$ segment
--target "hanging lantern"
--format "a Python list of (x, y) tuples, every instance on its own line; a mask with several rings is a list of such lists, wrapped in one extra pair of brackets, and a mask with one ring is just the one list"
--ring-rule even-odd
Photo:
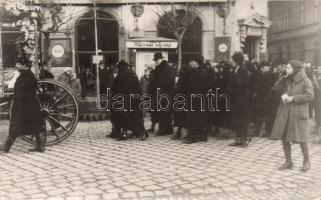
[(130, 10), (131, 10), (132, 15), (135, 17), (140, 17), (144, 12), (144, 6), (141, 4), (136, 3), (132, 5)]

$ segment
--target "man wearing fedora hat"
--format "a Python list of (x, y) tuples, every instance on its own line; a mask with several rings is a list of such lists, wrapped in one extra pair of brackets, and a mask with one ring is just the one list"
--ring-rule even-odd
[[(171, 96), (173, 95), (174, 89), (175, 79), (175, 75), (174, 71), (171, 66), (170, 67), (161, 52), (156, 52), (153, 59), (155, 62), (155, 68), (152, 73), (153, 75), (150, 80), (150, 93), (153, 97), (153, 107), (154, 111), (153, 115), (158, 121), (159, 125), (159, 129), (157, 135), (164, 135), (173, 133), (173, 128), (171, 114), (171, 109), (157, 110), (159, 104), (162, 108), (166, 107), (171, 108)], [(157, 101), (157, 93), (160, 95), (166, 96), (170, 98), (167, 98), (160, 99), (159, 98), (160, 102)]]

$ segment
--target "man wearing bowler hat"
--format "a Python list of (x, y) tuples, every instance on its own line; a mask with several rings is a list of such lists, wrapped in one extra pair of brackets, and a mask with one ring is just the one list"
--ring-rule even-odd
[[(149, 93), (153, 96), (153, 107), (154, 113), (152, 113), (157, 120), (159, 124), (159, 129), (156, 135), (165, 135), (173, 133), (173, 128), (171, 114), (171, 100), (174, 90), (175, 79), (175, 75), (173, 69), (168, 64), (168, 63), (163, 56), (161, 52), (157, 52), (154, 54), (155, 68), (152, 73), (153, 75), (151, 76)], [(156, 96), (158, 92), (158, 97)]]

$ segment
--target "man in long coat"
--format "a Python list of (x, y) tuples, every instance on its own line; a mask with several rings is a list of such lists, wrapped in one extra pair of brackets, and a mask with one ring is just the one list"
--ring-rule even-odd
[[(145, 140), (147, 136), (145, 133), (143, 118), (143, 113), (139, 107), (140, 101), (141, 89), (139, 81), (137, 75), (131, 70), (129, 68), (127, 62), (121, 61), (118, 65), (119, 70), (112, 89), (112, 104), (111, 108), (112, 112), (112, 121), (114, 129), (112, 134), (119, 139), (127, 139), (129, 130), (133, 131), (133, 135), (138, 137), (142, 140)], [(124, 102), (122, 103), (116, 105), (115, 101), (120, 102)]]
[[(154, 59), (156, 66), (151, 76), (150, 83), (150, 93), (153, 97), (153, 106), (156, 111), (155, 115), (159, 123), (159, 129), (157, 135), (165, 135), (173, 133), (173, 127), (171, 114), (171, 110), (172, 104), (171, 99), (174, 92), (175, 74), (173, 69), (164, 58), (161, 52), (154, 53)], [(157, 98), (157, 92), (159, 96), (166, 96), (166, 98)], [(160, 106), (163, 108), (165, 108), (161, 110)], [(166, 109), (167, 105), (168, 109)]]
[(229, 145), (231, 146), (235, 146), (248, 147), (248, 134), (247, 132), (249, 120), (249, 98), (250, 100), (249, 88), (250, 84), (249, 79), (249, 74), (245, 67), (243, 63), (244, 59), (243, 54), (237, 51), (232, 57), (235, 64), (235, 69), (230, 78), (228, 87), (231, 95), (231, 119), (232, 127), (236, 135), (234, 142)]
[[(175, 95), (177, 95), (183, 96), (181, 95), (187, 96), (186, 92), (187, 76), (187, 75), (191, 69), (189, 65), (182, 65), (178, 73), (178, 78), (177, 82), (175, 86)], [(177, 131), (175, 133), (172, 137), (172, 139), (177, 140), (181, 138), (182, 134), (182, 128), (186, 127), (185, 126), (185, 121), (186, 111), (182, 110), (174, 110), (173, 112), (174, 122), (174, 126), (177, 127)]]
[(8, 153), (16, 138), (22, 135), (34, 135), (36, 139), (36, 148), (29, 151), (44, 152), (43, 121), (41, 113), (41, 109), (40, 102), (38, 99), (36, 91), (38, 86), (37, 80), (33, 74), (30, 69), (30, 65), (26, 65), (23, 61), (16, 62), (16, 67), (20, 74), (15, 83), (14, 88), (13, 103), (12, 103), (10, 124), (9, 129), (9, 135), (2, 149), (4, 152)]
[(191, 69), (185, 75), (185, 89), (187, 96), (187, 108), (185, 126), (188, 130), (188, 136), (186, 139), (185, 143), (194, 143), (200, 141), (207, 141), (208, 135), (207, 129), (208, 125), (208, 102), (207, 95), (209, 90), (212, 86), (210, 81), (213, 77), (207, 68), (203, 63), (203, 59), (201, 55), (196, 55), (190, 59), (189, 65)]
[(275, 83), (274, 77), (272, 73), (271, 64), (265, 61), (263, 61), (260, 66), (259, 70), (254, 78), (254, 93), (252, 101), (252, 109), (251, 118), (253, 123), (254, 121), (255, 129), (255, 136), (259, 136), (261, 128), (263, 122), (265, 122), (266, 128), (266, 135), (270, 137), (271, 131), (272, 130), (268, 128), (273, 121), (271, 123), (270, 117), (268, 116), (272, 115), (271, 110), (271, 95), (272, 97), (271, 89)]

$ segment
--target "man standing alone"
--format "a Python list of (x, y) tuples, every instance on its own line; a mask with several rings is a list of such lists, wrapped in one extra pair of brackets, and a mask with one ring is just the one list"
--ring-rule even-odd
[(244, 65), (243, 60), (244, 62), (244, 57), (242, 53), (236, 52), (232, 57), (234, 63), (235, 69), (231, 76), (231, 79), (229, 84), (229, 88), (231, 96), (231, 116), (232, 126), (236, 134), (235, 141), (229, 145), (231, 146), (235, 146), (248, 147), (248, 137), (247, 130), (249, 118), (249, 97), (250, 99), (249, 88), (250, 84), (249, 79), (249, 74)]

